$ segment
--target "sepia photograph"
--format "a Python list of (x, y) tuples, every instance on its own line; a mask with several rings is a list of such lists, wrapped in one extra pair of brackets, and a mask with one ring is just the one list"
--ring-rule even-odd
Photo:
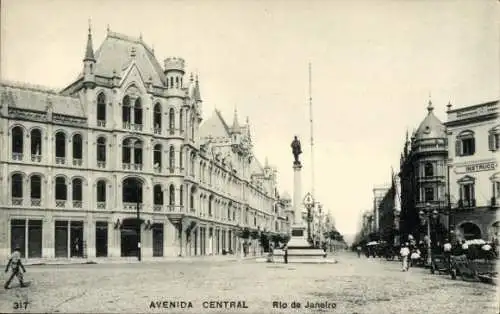
[(500, 0), (487, 0), (117, 0), (0, 0), (0, 284), (0, 313), (227, 313), (470, 314), (500, 314), (498, 279), (500, 237)]

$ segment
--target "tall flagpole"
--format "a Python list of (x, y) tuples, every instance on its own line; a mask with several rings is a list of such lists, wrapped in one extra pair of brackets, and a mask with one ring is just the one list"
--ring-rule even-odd
[(315, 184), (314, 179), (315, 181), (314, 172), (314, 152), (313, 145), (314, 147), (313, 132), (313, 120), (312, 99), (312, 69), (310, 61), (309, 64), (309, 102), (310, 124), (310, 138), (311, 160), (311, 192), (314, 203), (313, 207), (314, 205), (315, 207), (315, 200), (316, 202), (315, 193)]

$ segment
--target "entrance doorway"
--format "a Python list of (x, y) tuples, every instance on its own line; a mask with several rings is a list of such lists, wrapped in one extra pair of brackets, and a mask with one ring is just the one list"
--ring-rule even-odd
[[(121, 257), (128, 257), (137, 256), (138, 250), (137, 219), (135, 218), (130, 218), (125, 220), (124, 218), (121, 231)], [(141, 220), (142, 225), (143, 220)]]
[(154, 223), (152, 227), (153, 247), (153, 256), (156, 257), (161, 257), (163, 256), (164, 232), (164, 225), (161, 223)]
[(108, 226), (107, 222), (100, 221), (96, 221), (96, 244), (95, 242), (96, 249), (96, 257), (107, 257), (108, 255)]
[(481, 239), (481, 231), (479, 227), (475, 224), (473, 223), (468, 222), (464, 223), (460, 226), (462, 233), (464, 236), (465, 240), (480, 239)]

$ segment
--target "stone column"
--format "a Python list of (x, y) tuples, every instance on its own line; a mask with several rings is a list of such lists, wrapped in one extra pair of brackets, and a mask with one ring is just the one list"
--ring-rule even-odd
[(302, 224), (302, 209), (301, 211), (302, 205), (301, 206), (303, 194), (302, 196), (301, 175), (301, 170), (302, 166), (299, 162), (297, 165), (295, 162), (293, 167), (294, 173), (294, 187), (293, 198), (294, 218), (293, 222), (296, 226), (298, 224)]

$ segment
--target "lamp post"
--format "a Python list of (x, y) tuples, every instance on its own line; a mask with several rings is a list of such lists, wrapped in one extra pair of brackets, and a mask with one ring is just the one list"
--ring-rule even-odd
[(136, 205), (137, 211), (137, 255), (138, 261), (141, 261), (141, 230), (140, 211), (140, 196), (141, 190), (140, 192), (140, 187), (137, 183), (136, 188), (136, 197), (137, 203)]
[(427, 255), (427, 265), (431, 265), (432, 260), (431, 256), (432, 252), (431, 247), (432, 243), (431, 238), (431, 219), (433, 218), (437, 218), (438, 214), (438, 210), (432, 210), (431, 204), (430, 203), (426, 203), (425, 207), (425, 211), (421, 210), (420, 209), (419, 215), (421, 220), (426, 220), (427, 226), (427, 236), (428, 240)]

